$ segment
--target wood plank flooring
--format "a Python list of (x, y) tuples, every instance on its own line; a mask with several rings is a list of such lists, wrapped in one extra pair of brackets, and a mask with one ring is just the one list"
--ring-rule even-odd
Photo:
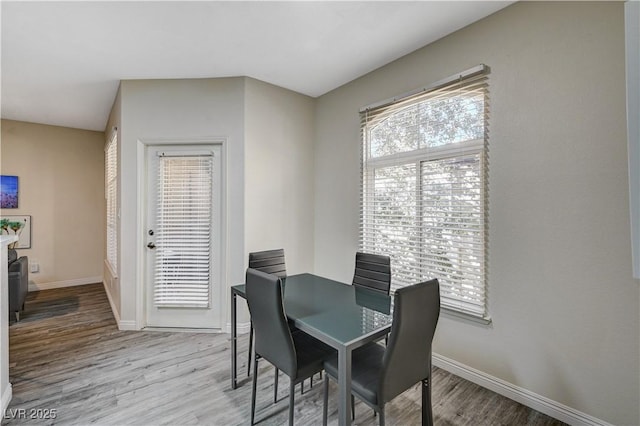
[[(246, 376), (247, 335), (241, 336), (239, 347), (240, 385), (235, 391), (230, 388), (230, 343), (228, 334), (218, 334), (119, 331), (112, 316), (102, 283), (29, 293), (22, 320), (10, 326), (10, 379), (13, 385), (13, 399), (2, 421), (2, 425), (26, 424), (88, 425), (249, 425), (251, 382)], [(435, 367), (433, 400), (436, 425), (558, 425), (562, 423)], [(272, 405), (273, 367), (262, 361), (258, 384), (257, 419), (261, 425), (280, 425), (287, 423), (287, 377), (281, 376), (279, 402)], [(420, 392), (417, 386), (387, 405), (387, 423), (393, 425), (415, 425), (420, 421)], [(322, 409), (322, 385), (318, 383), (302, 395), (296, 394), (295, 418), (297, 425), (321, 425)], [(356, 403), (356, 425), (377, 425), (377, 419), (363, 403)], [(337, 425), (337, 385), (330, 385), (329, 424)], [(55, 419), (30, 418), (52, 413), (46, 410), (55, 410)]]

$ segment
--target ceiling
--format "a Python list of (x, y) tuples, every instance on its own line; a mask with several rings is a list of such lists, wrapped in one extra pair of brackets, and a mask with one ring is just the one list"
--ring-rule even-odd
[(248, 76), (314, 97), (321, 95), (511, 4), (503, 1), (402, 2), (398, 1), (344, 2), (335, 1), (247, 2), (162, 2), (1, 2), (1, 118), (93, 130), (103, 131), (118, 88), (119, 81), (125, 79), (159, 79)]

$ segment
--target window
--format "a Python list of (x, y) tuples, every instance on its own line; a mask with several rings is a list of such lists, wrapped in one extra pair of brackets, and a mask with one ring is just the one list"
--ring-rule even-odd
[(154, 303), (157, 307), (210, 308), (211, 299), (211, 263), (212, 249), (213, 178), (214, 158), (211, 153), (194, 155), (161, 153), (159, 157), (157, 173), (157, 185), (156, 238), (157, 248), (155, 253), (154, 278)]
[(487, 86), (486, 67), (482, 65), (426, 89), (361, 110), (362, 161), (360, 249), (366, 252), (390, 255), (392, 264), (392, 290), (432, 278), (440, 280), (441, 305), (445, 309), (486, 319), (485, 262), (486, 227), (485, 218), (486, 147), (487, 141)]
[(117, 132), (114, 130), (113, 134), (106, 147), (105, 152), (105, 187), (106, 209), (106, 252), (107, 262), (113, 275), (117, 277), (117, 270), (118, 264), (117, 259), (118, 255), (117, 214), (118, 210), (117, 205), (118, 191), (117, 187), (118, 153)]

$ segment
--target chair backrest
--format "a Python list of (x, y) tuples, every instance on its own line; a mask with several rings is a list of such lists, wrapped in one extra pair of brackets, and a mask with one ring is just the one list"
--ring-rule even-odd
[(431, 366), (431, 346), (439, 316), (440, 308), (439, 283), (437, 279), (428, 281), (399, 289), (395, 292), (393, 318), (392, 326), (384, 357), (378, 392), (378, 400), (383, 403), (391, 400), (418, 382), (430, 376)]
[(249, 253), (249, 268), (255, 269), (264, 272), (275, 275), (282, 278), (287, 276), (284, 251), (283, 249), (274, 249), (276, 250), (271, 250)]
[(290, 377), (295, 377), (297, 365), (295, 348), (284, 310), (281, 279), (274, 275), (250, 268), (246, 271), (246, 294), (252, 321), (255, 332), (255, 349), (257, 353)]
[(389, 256), (357, 252), (356, 254), (355, 271), (353, 281), (353, 285), (364, 287), (383, 292), (388, 295), (390, 291), (391, 274), (390, 261)]

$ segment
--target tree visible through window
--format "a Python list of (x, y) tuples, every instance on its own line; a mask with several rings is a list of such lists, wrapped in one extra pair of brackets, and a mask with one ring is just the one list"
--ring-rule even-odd
[(386, 254), (392, 258), (392, 290), (432, 278), (438, 278), (441, 285), (442, 307), (478, 317), (486, 317), (485, 264), (485, 199), (486, 163), (485, 159), (487, 98), (485, 73), (483, 66), (480, 71), (447, 85), (374, 108), (363, 110), (361, 116), (363, 145), (362, 160), (361, 249), (366, 252)]

